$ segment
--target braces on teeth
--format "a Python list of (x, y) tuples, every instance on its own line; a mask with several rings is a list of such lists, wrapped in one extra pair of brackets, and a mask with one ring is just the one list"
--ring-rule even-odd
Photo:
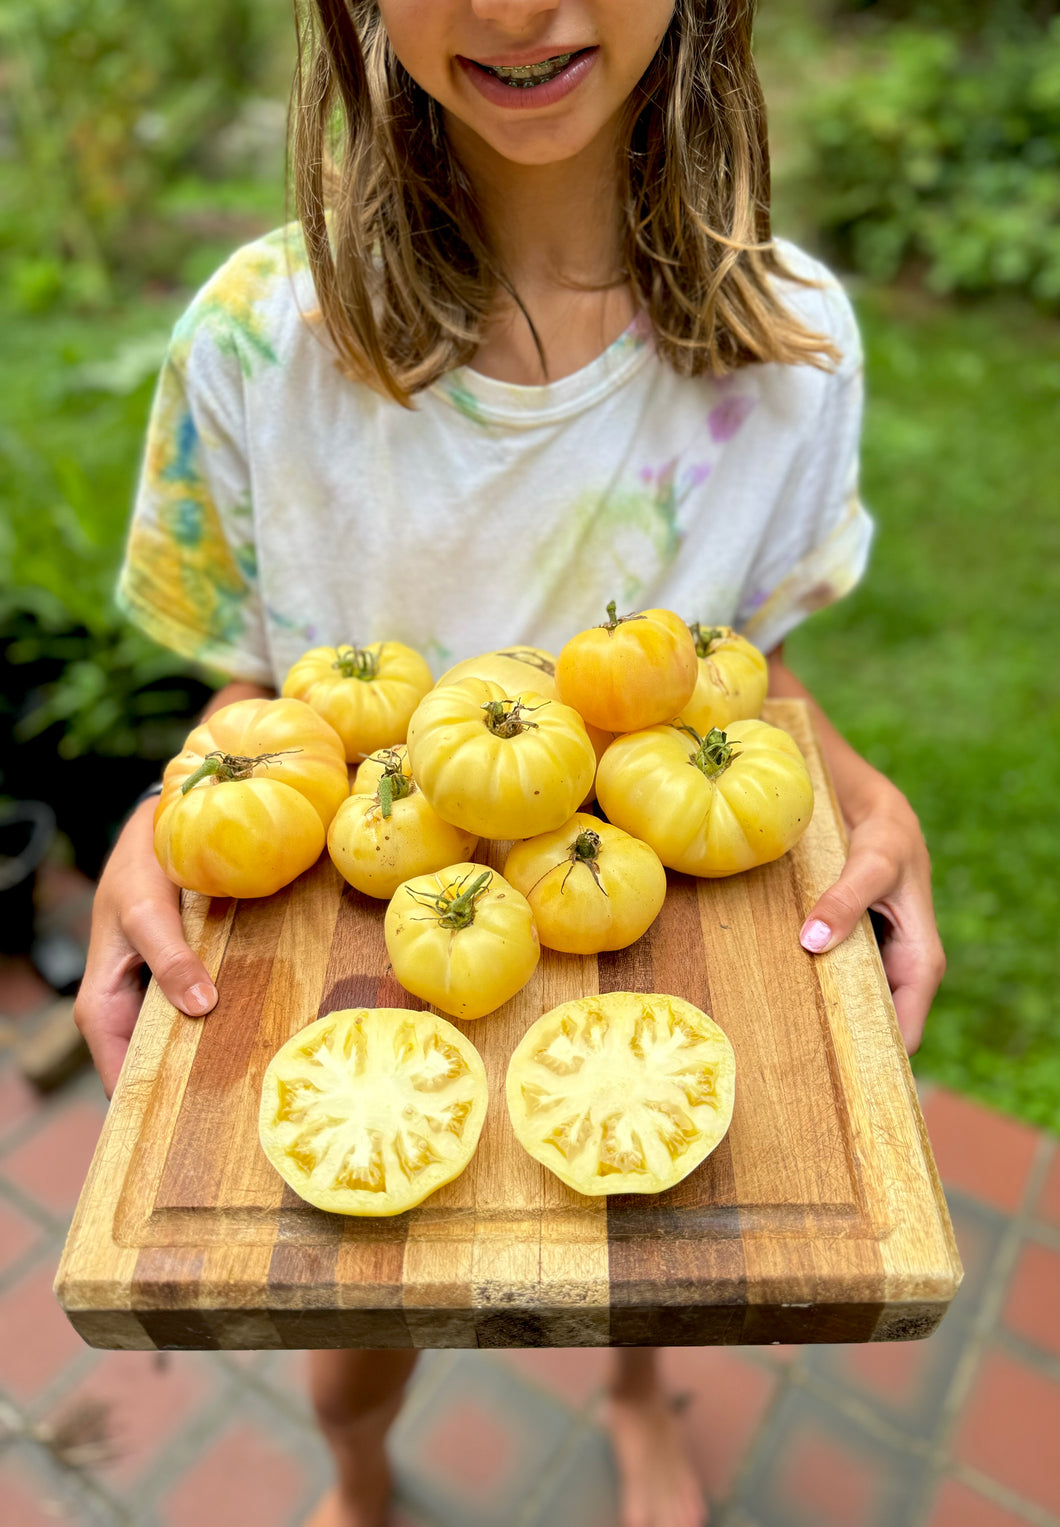
[(509, 85), (526, 88), (537, 84), (559, 73), (574, 55), (569, 52), (534, 64), (517, 66), (482, 66)]

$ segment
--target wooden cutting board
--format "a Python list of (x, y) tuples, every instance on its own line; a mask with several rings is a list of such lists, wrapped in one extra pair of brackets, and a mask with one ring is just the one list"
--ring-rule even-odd
[[(793, 733), (807, 759), (816, 792), (815, 816), (797, 848), (775, 864), (717, 882), (670, 873), (666, 906), (647, 935), (626, 951), (592, 958), (545, 952), (529, 985), (493, 1016), (458, 1025), (482, 1051), (489, 1080), (490, 1108), (477, 1152), (465, 1174), (401, 1217), (373, 1220), (330, 1215), (304, 1204), (273, 1171), (256, 1139), (260, 1083), (267, 1061), (291, 1034), (330, 1009), (360, 1006), (424, 1006), (400, 987), (387, 966), (382, 903), (348, 888), (326, 858), (288, 889), (261, 901), (230, 902), (186, 895), (185, 928), (219, 987), (219, 1004), (203, 1022), (184, 1018), (151, 985), (67, 1241), (55, 1289), (76, 1330), (92, 1345), (117, 1348), (415, 1347), (827, 1342), (919, 1338), (933, 1331), (958, 1287), (962, 1270), (869, 920), (827, 957), (810, 957), (797, 944), (802, 919), (845, 861), (844, 832), (804, 702), (773, 701), (766, 717)], [(561, 1000), (607, 990), (661, 991), (683, 996), (712, 1014), (733, 1042), (737, 1064), (736, 1107), (728, 1137), (697, 1170), (665, 1194), (586, 1199), (570, 1190), (517, 1146), (508, 1118), (503, 1085), (508, 1056), (531, 1022)]]

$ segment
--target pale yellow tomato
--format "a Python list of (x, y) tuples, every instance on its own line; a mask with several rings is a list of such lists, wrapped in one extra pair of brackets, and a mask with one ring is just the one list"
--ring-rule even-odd
[(259, 1114), (259, 1140), (270, 1162), (297, 1194), (320, 1210), (355, 1216), (389, 1216), (404, 1212), (459, 1175), (474, 1155), (487, 1110), (487, 1081), (483, 1062), (471, 1042), (446, 1020), (431, 1013), (389, 1008), (335, 1011), (315, 1021), (289, 1039), (269, 1062), (264, 1076)]
[(348, 761), (359, 761), (371, 753), (405, 741), (409, 717), (434, 682), (429, 667), (421, 655), (400, 642), (374, 642), (365, 646), (319, 647), (308, 651), (291, 667), (283, 683), (282, 694), (303, 699), (322, 715), (342, 738)]
[(723, 732), (717, 729), (701, 740), (674, 726), (658, 726), (617, 738), (602, 759), (597, 778), (598, 800), (609, 819), (650, 844), (667, 867), (699, 876), (713, 877), (733, 874), (779, 858), (797, 842), (811, 819), (814, 802), (812, 785), (802, 756), (794, 740), (785, 732), (753, 718), (733, 723)]
[(349, 790), (343, 747), (334, 730), (302, 701), (251, 699), (222, 708), (192, 731), (182, 752), (167, 767), (154, 821), (154, 847), (166, 875), (178, 885), (211, 896), (251, 897), (272, 894), (312, 865), (323, 849), (326, 828)]
[(714, 1020), (687, 1001), (666, 994), (610, 993), (567, 1001), (532, 1024), (512, 1054), (506, 1077), (507, 1100), (514, 1131), (521, 1146), (575, 1191), (588, 1196), (633, 1192), (659, 1193), (681, 1181), (720, 1143), (730, 1124), (734, 1104), (735, 1060), (730, 1042)]
[(681, 709), (680, 719), (704, 736), (713, 728), (725, 728), (732, 721), (760, 717), (768, 686), (768, 666), (765, 656), (747, 640), (726, 626), (705, 627), (693, 622), (689, 628), (696, 648), (699, 672), (695, 692)]
[(386, 946), (395, 976), (406, 989), (458, 1019), (476, 1019), (494, 1011), (524, 986), (538, 965), (540, 947), (529, 903), (503, 877), (479, 864), (465, 862), (405, 882), (394, 894), (386, 914), (384, 928)]
[(579, 812), (560, 828), (512, 846), (504, 866), (504, 876), (529, 900), (542, 946), (582, 955), (623, 948), (642, 936), (661, 910), (666, 892), (666, 871), (652, 847), (609, 823)]
[(695, 649), (687, 624), (672, 612), (654, 608), (619, 618), (613, 600), (608, 606), (608, 622), (575, 635), (562, 649), (556, 664), (556, 684), (561, 699), (595, 727), (614, 733), (628, 732), (673, 719), (693, 693), (699, 669)]
[(555, 657), (545, 650), (527, 646), (512, 646), (462, 660), (443, 673), (437, 682), (439, 687), (456, 682), (467, 677), (487, 679), (499, 684), (508, 692), (531, 690), (549, 699), (558, 698), (555, 685)]
[(507, 693), (499, 684), (475, 678), (436, 688), (421, 701), (409, 724), (408, 748), (415, 779), (437, 813), (446, 820), (486, 839), (525, 838), (561, 825), (579, 807), (592, 783), (596, 756), (580, 716), (568, 706), (532, 692)]
[(457, 860), (467, 860), (477, 847), (478, 837), (446, 822), (435, 813), (412, 778), (405, 745), (372, 756), (359, 767), (352, 792), (331, 821), (327, 840), (330, 857), (346, 880), (358, 890), (377, 898), (390, 898), (404, 880), (441, 869)]

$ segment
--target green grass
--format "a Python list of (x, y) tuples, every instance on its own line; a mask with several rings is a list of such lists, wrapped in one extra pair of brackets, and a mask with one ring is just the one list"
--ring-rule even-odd
[(868, 403), (863, 458), (863, 493), (879, 524), (870, 574), (853, 596), (805, 625), (789, 643), (790, 661), (855, 745), (904, 789), (919, 813), (933, 856), (937, 913), (950, 964), (915, 1064), (919, 1072), (1034, 1123), (1060, 1130), (1060, 1013), (1056, 976), (1060, 843), (1056, 796), (1060, 767), (1060, 673), (1055, 652), (1060, 602), (1060, 520), (1055, 509), (1060, 452), (1060, 326), (1015, 303), (950, 308), (891, 292), (873, 292), (858, 303), (867, 346)]

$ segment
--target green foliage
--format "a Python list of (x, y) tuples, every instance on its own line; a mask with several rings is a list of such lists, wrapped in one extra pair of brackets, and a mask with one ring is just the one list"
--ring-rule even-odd
[(854, 744), (905, 790), (920, 816), (933, 857), (937, 913), (950, 964), (915, 1065), (919, 1071), (1034, 1123), (1060, 1130), (1060, 1024), (1056, 999), (1055, 950), (1060, 911), (1060, 827), (1054, 807), (1060, 764), (1060, 673), (1054, 661), (1055, 612), (1060, 605), (1060, 524), (1054, 511), (1057, 470), (1056, 416), (1060, 400), (1060, 327), (1015, 303), (972, 309), (911, 306), (896, 294), (878, 293), (859, 304), (867, 344), (869, 401), (863, 458), (864, 494), (878, 521), (878, 537), (868, 577), (852, 597), (815, 618), (790, 640), (791, 661)]
[[(165, 215), (165, 190), (180, 174), (208, 177), (215, 172), (242, 103), (271, 69), (280, 24), (292, 31), (287, 13), (249, 0), (224, 0), (207, 7), (194, 0), (169, 0), (159, 7), (130, 0), (5, 0), (0, 12), (0, 52), (5, 57), (9, 151), (0, 158), (0, 195), (7, 204), (0, 250), (9, 296), (25, 310), (41, 311), (64, 299), (83, 305), (103, 304), (132, 282), (149, 277), (170, 278), (182, 255), (202, 231)], [(282, 150), (276, 147), (272, 197), (279, 203)]]
[(927, 285), (937, 292), (1025, 291), (1046, 306), (1060, 307), (1060, 17), (1044, 30), (996, 35), (989, 47), (964, 39), (951, 28), (932, 30), (919, 25), (895, 25), (861, 44), (853, 61), (841, 59), (836, 76), (808, 93), (802, 107), (809, 152), (801, 183), (832, 258), (877, 280), (891, 280), (908, 267), (922, 267)]
[(100, 324), (84, 318), (4, 315), (6, 363), (0, 378), (0, 633), (7, 670), (5, 726), (18, 744), (52, 731), (61, 756), (72, 758), (91, 752), (115, 756), (166, 757), (179, 743), (184, 727), (166, 719), (185, 716), (189, 707), (188, 666), (127, 627), (111, 599), (154, 379), (177, 304), (139, 307), (124, 319), (107, 321), (112, 353), (99, 357)]

